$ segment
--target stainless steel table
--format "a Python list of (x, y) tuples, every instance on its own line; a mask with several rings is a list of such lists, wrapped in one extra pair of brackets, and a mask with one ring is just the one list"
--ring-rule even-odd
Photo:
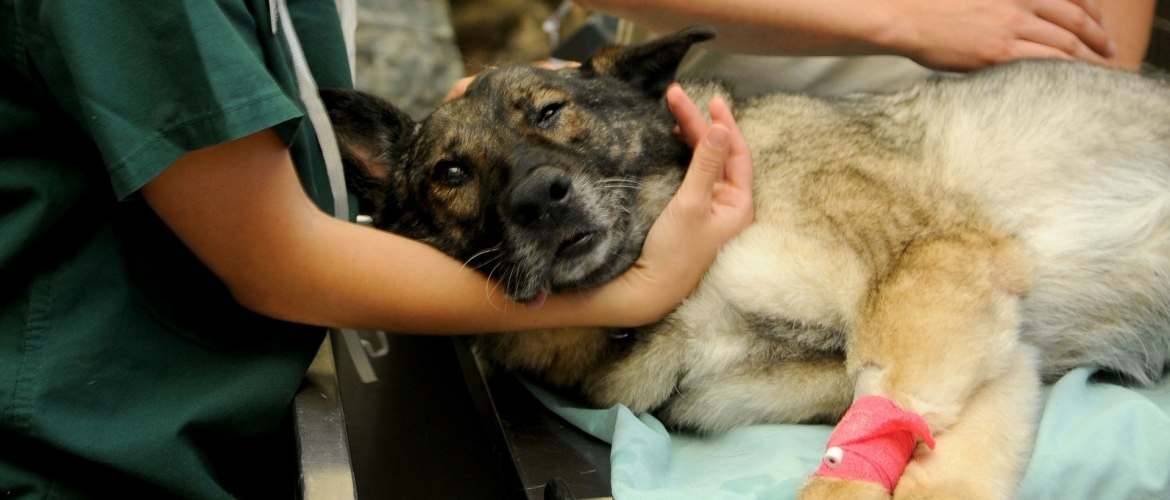
[[(369, 360), (379, 380), (363, 384), (338, 338), (327, 345), (298, 397), (297, 410), (305, 500), (392, 499), (592, 499), (609, 497), (609, 445), (575, 429), (545, 408), (510, 374), (488, 378), (471, 355), (463, 338), (389, 335), (386, 355)], [(336, 393), (330, 389), (329, 360), (333, 360)], [(343, 409), (345, 426), (334, 426)], [(332, 411), (323, 408), (333, 401), (342, 403)], [(349, 457), (352, 476), (341, 465)], [(315, 409), (314, 403), (326, 403)]]

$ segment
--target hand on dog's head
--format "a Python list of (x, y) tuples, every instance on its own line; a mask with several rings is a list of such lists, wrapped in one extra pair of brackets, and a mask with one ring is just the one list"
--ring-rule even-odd
[[(321, 92), (342, 151), (348, 188), (359, 198), (360, 210), (374, 217), (374, 226), (425, 242), (487, 273), (499, 269), (505, 289), (513, 299), (525, 301), (559, 289), (597, 286), (617, 276), (637, 259), (646, 232), (675, 189), (691, 153), (673, 134), (674, 121), (663, 98), (683, 57), (693, 44), (714, 38), (711, 29), (691, 29), (636, 46), (604, 48), (579, 67), (553, 70), (517, 65), (485, 72), (473, 82), (462, 97), (446, 102), (419, 124), (388, 102), (357, 91), (328, 89)], [(490, 268), (480, 267), (489, 260), (471, 261), (477, 256), (491, 254), (498, 258)]]

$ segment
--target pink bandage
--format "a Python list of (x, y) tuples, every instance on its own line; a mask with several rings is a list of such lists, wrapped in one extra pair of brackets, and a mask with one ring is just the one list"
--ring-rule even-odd
[(878, 396), (866, 396), (854, 402), (830, 436), (821, 466), (813, 475), (872, 482), (883, 485), (891, 493), (904, 472), (920, 438), (933, 450), (935, 442), (928, 426), (920, 415), (902, 410), (889, 399)]

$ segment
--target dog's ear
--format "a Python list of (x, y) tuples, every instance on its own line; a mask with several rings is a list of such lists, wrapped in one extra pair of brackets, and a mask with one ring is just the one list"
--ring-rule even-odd
[(655, 99), (663, 97), (668, 86), (674, 81), (674, 77), (680, 63), (692, 45), (712, 39), (716, 36), (715, 29), (707, 27), (686, 29), (642, 44), (630, 46), (611, 46), (600, 49), (580, 67), (584, 75), (594, 74), (614, 77), (624, 81), (643, 91)]
[(327, 109), (344, 163), (347, 188), (358, 197), (360, 213), (372, 215), (382, 208), (391, 180), (391, 167), (389, 154), (393, 143), (411, 133), (415, 123), (408, 115), (389, 103), (373, 95), (358, 91), (342, 89), (321, 89), (319, 93)]

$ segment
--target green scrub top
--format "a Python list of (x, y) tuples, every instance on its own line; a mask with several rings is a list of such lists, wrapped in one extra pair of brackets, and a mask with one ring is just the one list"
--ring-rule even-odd
[[(225, 286), (180, 243), (136, 193), (146, 183), (185, 153), (274, 127), (288, 144), (305, 190), (325, 212), (333, 211), (328, 182), (316, 138), (299, 102), (293, 67), (283, 34), (273, 34), (267, 0), (0, 0), (0, 498), (292, 498), (296, 486), (294, 440), (290, 425), (292, 399), (323, 336), (323, 329), (275, 321), (247, 311), (234, 302)], [(319, 87), (352, 87), (334, 0), (287, 0), (311, 68)]]

